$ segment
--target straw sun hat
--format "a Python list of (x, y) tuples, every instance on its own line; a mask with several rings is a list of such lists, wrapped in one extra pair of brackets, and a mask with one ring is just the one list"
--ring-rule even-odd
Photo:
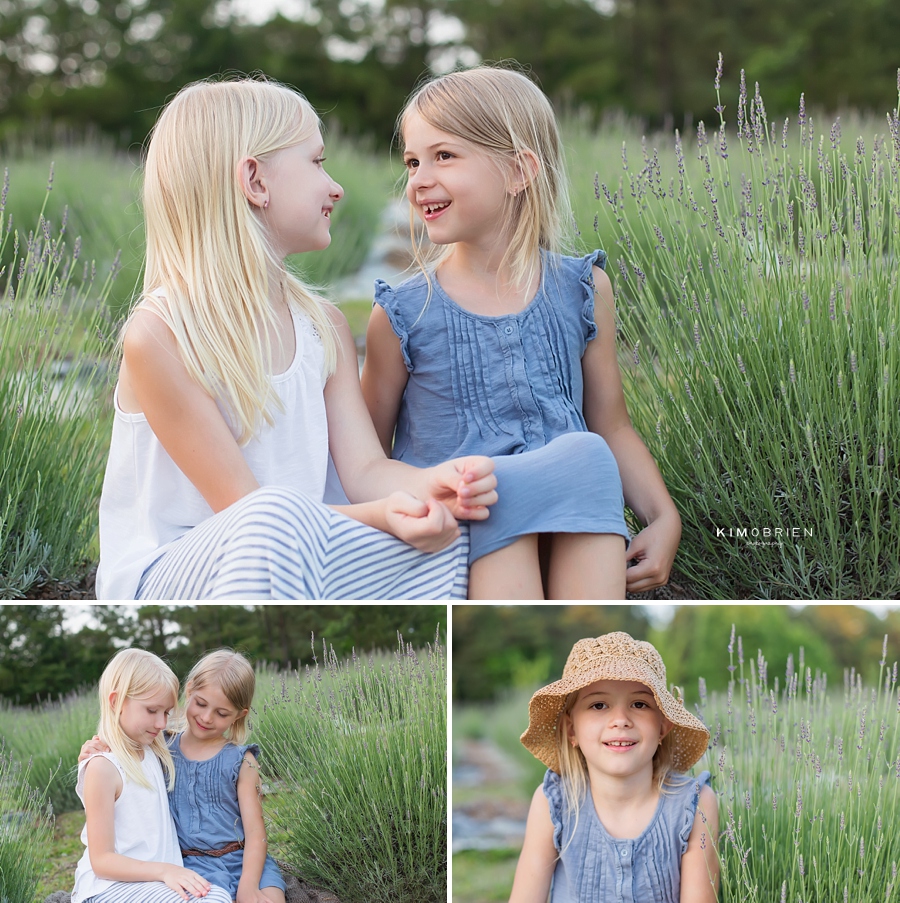
[(625, 632), (613, 632), (600, 637), (582, 639), (576, 643), (569, 655), (561, 679), (535, 692), (529, 704), (529, 726), (520, 739), (526, 748), (553, 771), (560, 773), (556, 727), (569, 695), (599, 680), (638, 681), (650, 688), (662, 713), (674, 725), (664, 741), (670, 751), (672, 768), (683, 773), (697, 762), (708, 749), (709, 732), (702, 722), (685, 708), (682, 699), (676, 699), (667, 688), (665, 666), (659, 653), (649, 642), (637, 641)]

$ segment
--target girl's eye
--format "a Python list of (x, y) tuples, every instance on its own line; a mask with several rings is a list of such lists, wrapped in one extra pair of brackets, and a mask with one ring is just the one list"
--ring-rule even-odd
[(415, 169), (418, 165), (419, 161), (414, 158), (410, 158), (405, 161), (405, 165), (408, 170)]
[(438, 159), (443, 160), (447, 160), (452, 159), (453, 156), (450, 152), (442, 151), (438, 153)]
[(321, 156), (317, 158), (313, 161), (318, 165), (322, 165), (325, 161), (327, 159), (325, 156)]

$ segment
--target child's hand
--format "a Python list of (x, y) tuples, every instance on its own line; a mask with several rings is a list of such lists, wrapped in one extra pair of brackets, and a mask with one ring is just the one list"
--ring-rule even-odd
[(242, 880), (238, 886), (236, 896), (236, 903), (271, 903), (271, 900), (261, 893), (258, 887), (255, 887), (251, 884), (246, 886)]
[(206, 896), (211, 888), (211, 883), (193, 870), (171, 864), (163, 864), (160, 879), (172, 890), (179, 894), (184, 900), (188, 900), (188, 894), (198, 897)]
[(653, 521), (633, 538), (626, 552), (626, 561), (635, 560), (637, 564), (626, 569), (626, 590), (631, 593), (644, 592), (665, 585), (668, 581), (681, 536), (681, 524), (680, 517), (674, 508)]
[(110, 747), (106, 744), (95, 734), (91, 739), (85, 742), (82, 747), (77, 761), (80, 763), (88, 758), (93, 754), (98, 753), (110, 752)]
[(469, 456), (454, 459), (429, 469), (428, 490), (434, 498), (446, 504), (456, 519), (483, 520), (489, 516), (488, 506), (495, 504), (498, 498), (496, 490), (497, 480), (493, 472), (495, 464), (491, 458), (484, 456)]
[(387, 497), (385, 514), (388, 532), (418, 549), (428, 553), (440, 551), (452, 543), (459, 535), (459, 528), (447, 505), (432, 498), (424, 503), (406, 492), (398, 491)]

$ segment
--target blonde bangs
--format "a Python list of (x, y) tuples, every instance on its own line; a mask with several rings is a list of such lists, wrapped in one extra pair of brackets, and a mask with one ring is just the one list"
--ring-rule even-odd
[(300, 93), (265, 80), (244, 79), (235, 81), (201, 82), (182, 89), (163, 111), (152, 132), (146, 160), (143, 196), (147, 238), (147, 253), (143, 293), (137, 304), (149, 304), (171, 328), (190, 376), (231, 412), (242, 446), (266, 423), (270, 425), (283, 406), (271, 386), (272, 352), (268, 336), (276, 317), (269, 301), (271, 272), (279, 274), (288, 303), (311, 319), (325, 347), (325, 379), (335, 370), (337, 342), (322, 298), (289, 273), (268, 240), (264, 226), (242, 192), (239, 177), (239, 161), (248, 155), (260, 158), (308, 139), (319, 125), (318, 117)]

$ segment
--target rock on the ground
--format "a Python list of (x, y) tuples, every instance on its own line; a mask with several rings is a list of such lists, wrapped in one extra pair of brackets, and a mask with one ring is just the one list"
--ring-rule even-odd
[(286, 885), (286, 903), (340, 903), (339, 898), (328, 891), (313, 888), (293, 875), (285, 875)]
[(44, 901), (44, 903), (70, 903), (71, 897), (70, 893), (65, 891), (57, 891), (48, 896)]

